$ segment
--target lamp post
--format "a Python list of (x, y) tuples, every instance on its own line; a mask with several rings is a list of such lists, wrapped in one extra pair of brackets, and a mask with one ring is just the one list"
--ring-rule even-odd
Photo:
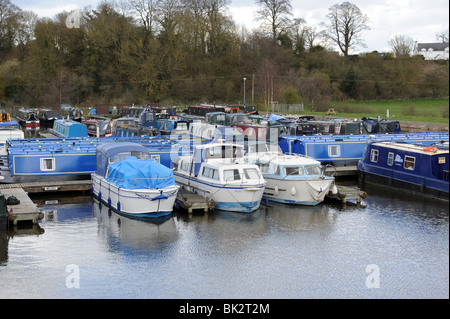
[(246, 104), (246, 87), (245, 83), (246, 85), (246, 80), (247, 78), (245, 77), (243, 78), (244, 82), (244, 107)]

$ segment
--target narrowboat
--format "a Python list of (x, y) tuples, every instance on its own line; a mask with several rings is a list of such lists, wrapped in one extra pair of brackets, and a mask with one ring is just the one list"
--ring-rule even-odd
[(131, 136), (131, 134), (128, 134), (128, 128), (133, 127), (135, 124), (135, 117), (125, 116), (120, 118), (112, 120), (112, 126), (111, 130), (112, 136)]
[(172, 170), (158, 163), (152, 158), (149, 150), (140, 144), (128, 142), (118, 142), (105, 144), (98, 146), (96, 152), (96, 169), (92, 176), (92, 192), (93, 196), (120, 214), (142, 217), (149, 217), (156, 218), (166, 216), (172, 213), (179, 187), (175, 182)]
[(174, 174), (176, 182), (184, 189), (191, 191), (211, 200), (215, 203), (215, 209), (235, 212), (250, 213), (258, 209), (263, 195), (264, 189), (266, 183), (257, 165), (243, 162), (243, 145), (228, 143), (209, 143), (196, 146), (193, 155), (179, 157), (174, 168)]
[(294, 155), (285, 155), (280, 150), (270, 151), (267, 145), (250, 145), (247, 153), (244, 158), (246, 162), (258, 165), (264, 178), (267, 183), (264, 192), (264, 196), (271, 201), (279, 202), (287, 204), (313, 206), (317, 205), (323, 201), (330, 190), (336, 193), (337, 191), (334, 181), (334, 176), (325, 176), (325, 166), (322, 166), (320, 162), (313, 159), (302, 156)]
[(141, 144), (151, 152), (151, 158), (167, 167), (172, 168), (173, 164), (180, 156), (193, 154), (193, 145), (205, 143), (207, 141), (195, 138), (184, 140), (177, 140), (166, 137), (155, 137), (93, 138), (88, 137), (80, 138), (54, 138), (32, 139), (12, 139), (6, 141), (6, 159), (0, 162), (0, 183), (14, 183), (18, 182), (75, 179), (83, 179), (90, 178), (90, 174), (95, 171), (95, 159), (97, 146), (110, 143), (127, 141)]
[(69, 104), (60, 104), (60, 108), (59, 113), (60, 117), (67, 119), (73, 120), (79, 122), (81, 122), (84, 118), (84, 116), (83, 111), (76, 107), (74, 107)]
[(41, 128), (45, 129), (45, 130), (49, 128), (53, 128), (54, 121), (59, 118), (59, 116), (58, 111), (50, 109), (38, 109), (37, 112), (37, 116), (39, 119)]
[(185, 119), (173, 118), (161, 118), (157, 120), (158, 126), (158, 130), (160, 135), (172, 135), (170, 134), (179, 135), (184, 135), (188, 133), (188, 132), (190, 121), (189, 121)]
[(40, 122), (36, 114), (33, 110), (26, 108), (22, 107), (16, 111), (16, 115), (15, 116), (20, 125), (26, 130), (30, 130), (37, 131), (40, 129)]
[(81, 122), (69, 119), (59, 119), (54, 121), (53, 130), (52, 128), (51, 133), (61, 138), (87, 137), (88, 137), (88, 133), (86, 125), (82, 124)]
[(387, 186), (405, 189), (411, 191), (436, 196), (448, 200), (449, 198), (449, 150), (433, 146), (425, 147), (421, 145), (387, 142), (373, 142), (368, 144), (363, 156), (358, 165), (358, 176), (360, 184), (369, 183), (381, 184)]
[(316, 159), (324, 164), (330, 164), (336, 167), (349, 166), (356, 166), (361, 158), (368, 142), (373, 141), (403, 141), (409, 143), (419, 143), (424, 146), (428, 146), (433, 143), (441, 141), (449, 141), (449, 132), (427, 132), (425, 133), (395, 134), (374, 134), (352, 135), (326, 135), (304, 136), (280, 136), (279, 141), (279, 145), (283, 153), (301, 155)]
[(112, 136), (112, 123), (110, 119), (106, 119), (102, 120), (94, 118), (89, 118), (87, 119), (83, 119), (82, 122), (86, 127), (88, 135), (94, 137), (107, 137)]

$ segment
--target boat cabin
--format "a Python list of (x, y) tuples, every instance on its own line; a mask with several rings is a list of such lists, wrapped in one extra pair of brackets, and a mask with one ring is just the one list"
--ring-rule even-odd
[(59, 119), (54, 121), (52, 132), (56, 136), (64, 138), (77, 137), (88, 137), (87, 126), (77, 121), (65, 119)]
[(147, 148), (139, 144), (131, 142), (116, 142), (114, 143), (106, 143), (101, 145), (97, 147), (96, 152), (96, 164), (95, 173), (100, 176), (104, 177), (107, 176), (108, 168), (109, 164), (117, 162), (125, 159), (131, 156), (141, 159), (152, 158), (152, 157)]

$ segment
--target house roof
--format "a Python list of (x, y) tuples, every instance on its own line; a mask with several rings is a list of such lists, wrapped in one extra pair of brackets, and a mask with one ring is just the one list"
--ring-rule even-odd
[(417, 51), (422, 51), (420, 50), (425, 49), (427, 50), (431, 48), (434, 51), (443, 51), (447, 48), (449, 47), (449, 43), (417, 43)]

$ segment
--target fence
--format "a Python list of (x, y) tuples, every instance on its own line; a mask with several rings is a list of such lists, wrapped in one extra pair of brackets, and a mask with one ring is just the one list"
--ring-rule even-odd
[(304, 111), (304, 107), (303, 103), (299, 104), (274, 104), (276, 103), (272, 104), (272, 112), (291, 113), (299, 113)]

